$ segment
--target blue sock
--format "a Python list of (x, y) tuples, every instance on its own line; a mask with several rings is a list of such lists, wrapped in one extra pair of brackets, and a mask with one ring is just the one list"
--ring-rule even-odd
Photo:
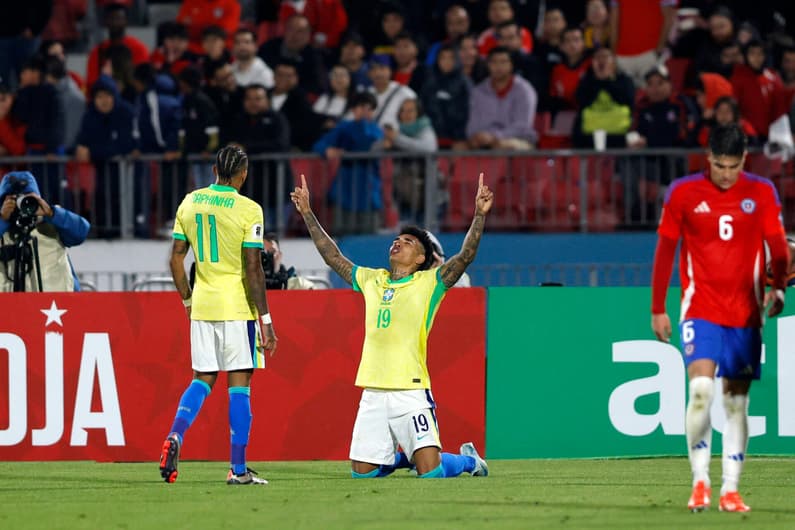
[(458, 476), (464, 472), (472, 472), (475, 468), (476, 463), (474, 458), (470, 456), (447, 453), (441, 453), (441, 465), (444, 469), (444, 477), (454, 477)]
[(231, 387), (228, 389), (229, 395), (229, 419), (231, 434), (231, 455), (230, 460), (232, 469), (235, 474), (240, 475), (246, 473), (246, 448), (248, 443), (252, 417), (250, 402), (250, 387)]
[(208, 384), (195, 378), (190, 384), (181, 397), (178, 408), (170, 433), (177, 433), (181, 445), (185, 431), (190, 427), (198, 414), (206, 397), (210, 394), (211, 388)]
[(397, 452), (395, 457), (395, 461), (393, 465), (380, 465), (378, 472), (377, 477), (384, 477), (389, 475), (397, 469), (413, 467), (406, 454), (402, 452)]
[(351, 473), (352, 478), (377, 478), (381, 476), (379, 473), (379, 468), (377, 468), (367, 473), (359, 473), (352, 470)]
[(433, 469), (433, 470), (421, 475), (418, 475), (418, 478), (444, 478), (446, 477), (444, 464), (440, 464), (437, 468)]

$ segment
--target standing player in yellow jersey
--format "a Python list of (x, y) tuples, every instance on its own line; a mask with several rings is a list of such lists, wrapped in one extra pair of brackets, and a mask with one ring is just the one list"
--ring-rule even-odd
[[(307, 226), (314, 243), (326, 263), (365, 298), (365, 340), (355, 385), (364, 388), (353, 432), (350, 454), (353, 478), (370, 478), (386, 476), (397, 468), (415, 465), (419, 478), (454, 477), (466, 472), (476, 476), (487, 476), (488, 468), (471, 443), (462, 444), (460, 454), (442, 453), (426, 360), (427, 339), (437, 310), (448, 288), (452, 287), (475, 257), (485, 224), (485, 218), (493, 203), (493, 193), (484, 184), (481, 172), (475, 203), (475, 215), (460, 252), (440, 267), (433, 268), (433, 247), (427, 231), (416, 227), (404, 227), (389, 249), (390, 270), (359, 267), (346, 258), (312, 213), (305, 176), (301, 175), (301, 187), (296, 187), (291, 197)], [(396, 452), (398, 444), (405, 452)]]
[[(159, 473), (167, 483), (177, 479), (177, 469), (184, 433), (196, 418), (220, 371), (228, 371), (229, 417), (231, 436), (231, 468), (227, 477), (227, 485), (268, 484), (246, 467), (246, 453), (252, 417), (250, 405), (250, 381), (254, 368), (264, 367), (264, 350), (275, 351), (277, 342), (268, 308), (261, 257), (263, 231), (263, 209), (256, 203), (238, 193), (248, 174), (248, 157), (239, 146), (230, 145), (218, 151), (213, 171), (216, 177), (216, 184), (188, 193), (177, 210), (170, 263), (173, 279), (191, 321), (191, 355), (194, 378), (181, 397), (174, 422), (162, 448)], [(196, 282), (192, 292), (184, 267), (184, 258), (191, 247), (196, 263)]]

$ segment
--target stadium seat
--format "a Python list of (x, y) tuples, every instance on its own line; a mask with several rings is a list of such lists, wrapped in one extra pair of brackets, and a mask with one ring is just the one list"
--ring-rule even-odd
[(684, 87), (687, 73), (692, 63), (691, 59), (685, 58), (672, 57), (667, 59), (665, 64), (668, 70), (674, 92), (681, 92)]

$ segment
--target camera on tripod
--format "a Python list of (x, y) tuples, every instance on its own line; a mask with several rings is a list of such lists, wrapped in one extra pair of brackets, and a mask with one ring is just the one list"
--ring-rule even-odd
[(25, 292), (27, 274), (35, 274), (34, 290), (43, 291), (37, 238), (31, 235), (38, 222), (37, 212), (40, 206), (38, 199), (32, 195), (26, 194), (29, 189), (29, 183), (27, 179), (11, 177), (8, 182), (8, 190), (6, 195), (16, 195), (16, 207), (9, 220), (9, 234), (14, 244), (0, 248), (0, 259), (7, 265), (13, 261), (13, 275), (8, 278), (13, 284), (13, 292)]
[(12, 215), (11, 222), (11, 234), (14, 239), (28, 235), (36, 225), (37, 219), (36, 213), (39, 208), (39, 203), (35, 196), (27, 195), (23, 195), (28, 185), (27, 181), (23, 179), (11, 179), (9, 195), (17, 195), (16, 204), (17, 208)]

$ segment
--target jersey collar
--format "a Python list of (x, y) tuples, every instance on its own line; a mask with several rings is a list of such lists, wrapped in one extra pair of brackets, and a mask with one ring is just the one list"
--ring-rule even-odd
[(237, 193), (237, 191), (234, 187), (221, 185), (217, 184), (212, 184), (208, 187), (214, 191), (225, 192), (233, 192)]
[(399, 284), (406, 283), (412, 279), (414, 274), (413, 273), (410, 275), (405, 277), (398, 280), (393, 280), (389, 277), (387, 277), (387, 283), (390, 284)]

